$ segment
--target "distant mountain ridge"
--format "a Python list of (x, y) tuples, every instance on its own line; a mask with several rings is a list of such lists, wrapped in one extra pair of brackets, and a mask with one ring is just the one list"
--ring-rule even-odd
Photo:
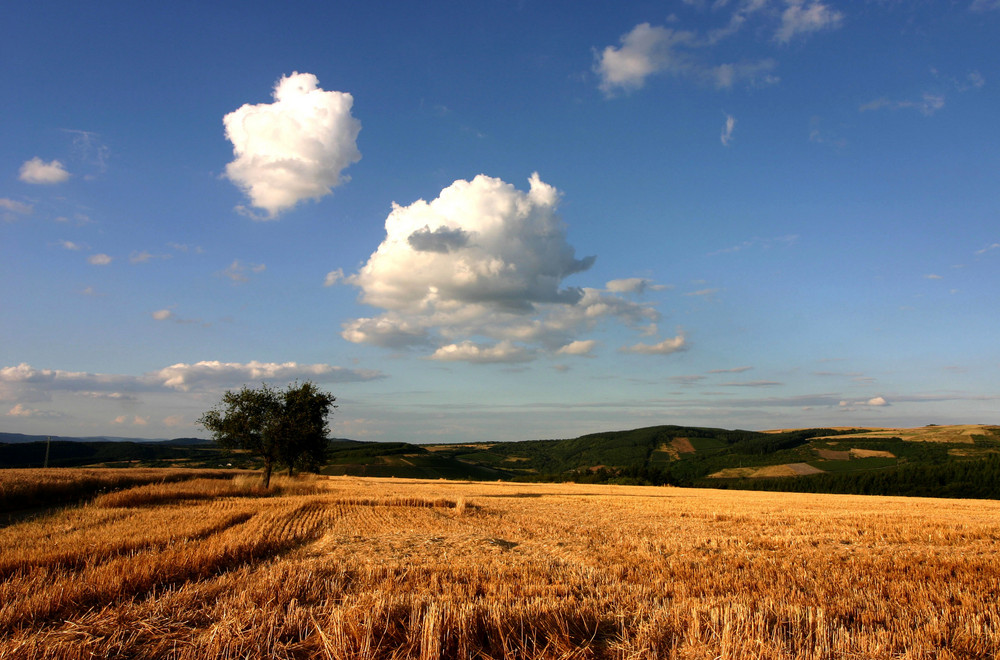
[(88, 436), (84, 437), (66, 436), (60, 436), (30, 435), (15, 433), (0, 432), (0, 443), (8, 444), (53, 441), (88, 442), (120, 442), (153, 443), (198, 444), (211, 442), (212, 440), (197, 438), (151, 439), (111, 436)]

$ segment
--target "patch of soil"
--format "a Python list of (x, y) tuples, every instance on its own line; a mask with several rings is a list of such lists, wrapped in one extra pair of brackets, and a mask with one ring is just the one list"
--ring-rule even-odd
[(683, 437), (677, 437), (672, 439), (671, 446), (677, 451), (683, 453), (695, 453), (696, 451), (689, 438)]

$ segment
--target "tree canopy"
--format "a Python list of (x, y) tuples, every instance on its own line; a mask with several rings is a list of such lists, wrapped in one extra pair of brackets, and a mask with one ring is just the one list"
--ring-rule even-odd
[(319, 390), (312, 382), (290, 384), (284, 391), (265, 384), (255, 388), (243, 387), (238, 391), (226, 391), (218, 405), (199, 418), (198, 423), (211, 432), (215, 441), (225, 448), (246, 450), (260, 457), (264, 463), (264, 486), (268, 488), (272, 471), (275, 465), (282, 465), (288, 468), (290, 476), (296, 467), (316, 469), (325, 462), (329, 428), (327, 421), (336, 400), (332, 394)]

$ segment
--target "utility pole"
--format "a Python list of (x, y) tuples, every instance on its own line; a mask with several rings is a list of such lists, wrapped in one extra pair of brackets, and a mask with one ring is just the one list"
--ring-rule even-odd
[(50, 448), (51, 437), (47, 436), (46, 450), (44, 464), (44, 468), (48, 468)]

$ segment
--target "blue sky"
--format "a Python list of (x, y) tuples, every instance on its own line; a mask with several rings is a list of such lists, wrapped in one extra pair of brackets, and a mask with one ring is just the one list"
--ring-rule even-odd
[(6, 7), (0, 40), (0, 428), (11, 433), (151, 437), (206, 435), (194, 422), (229, 387), (310, 379), (339, 397), (332, 433), (357, 439), (444, 442), (572, 437), (587, 432), (662, 424), (750, 428), (1000, 423), (1000, 45), (1000, 1), (931, 2), (784, 0), (636, 2), (217, 3), (41, 2)]

